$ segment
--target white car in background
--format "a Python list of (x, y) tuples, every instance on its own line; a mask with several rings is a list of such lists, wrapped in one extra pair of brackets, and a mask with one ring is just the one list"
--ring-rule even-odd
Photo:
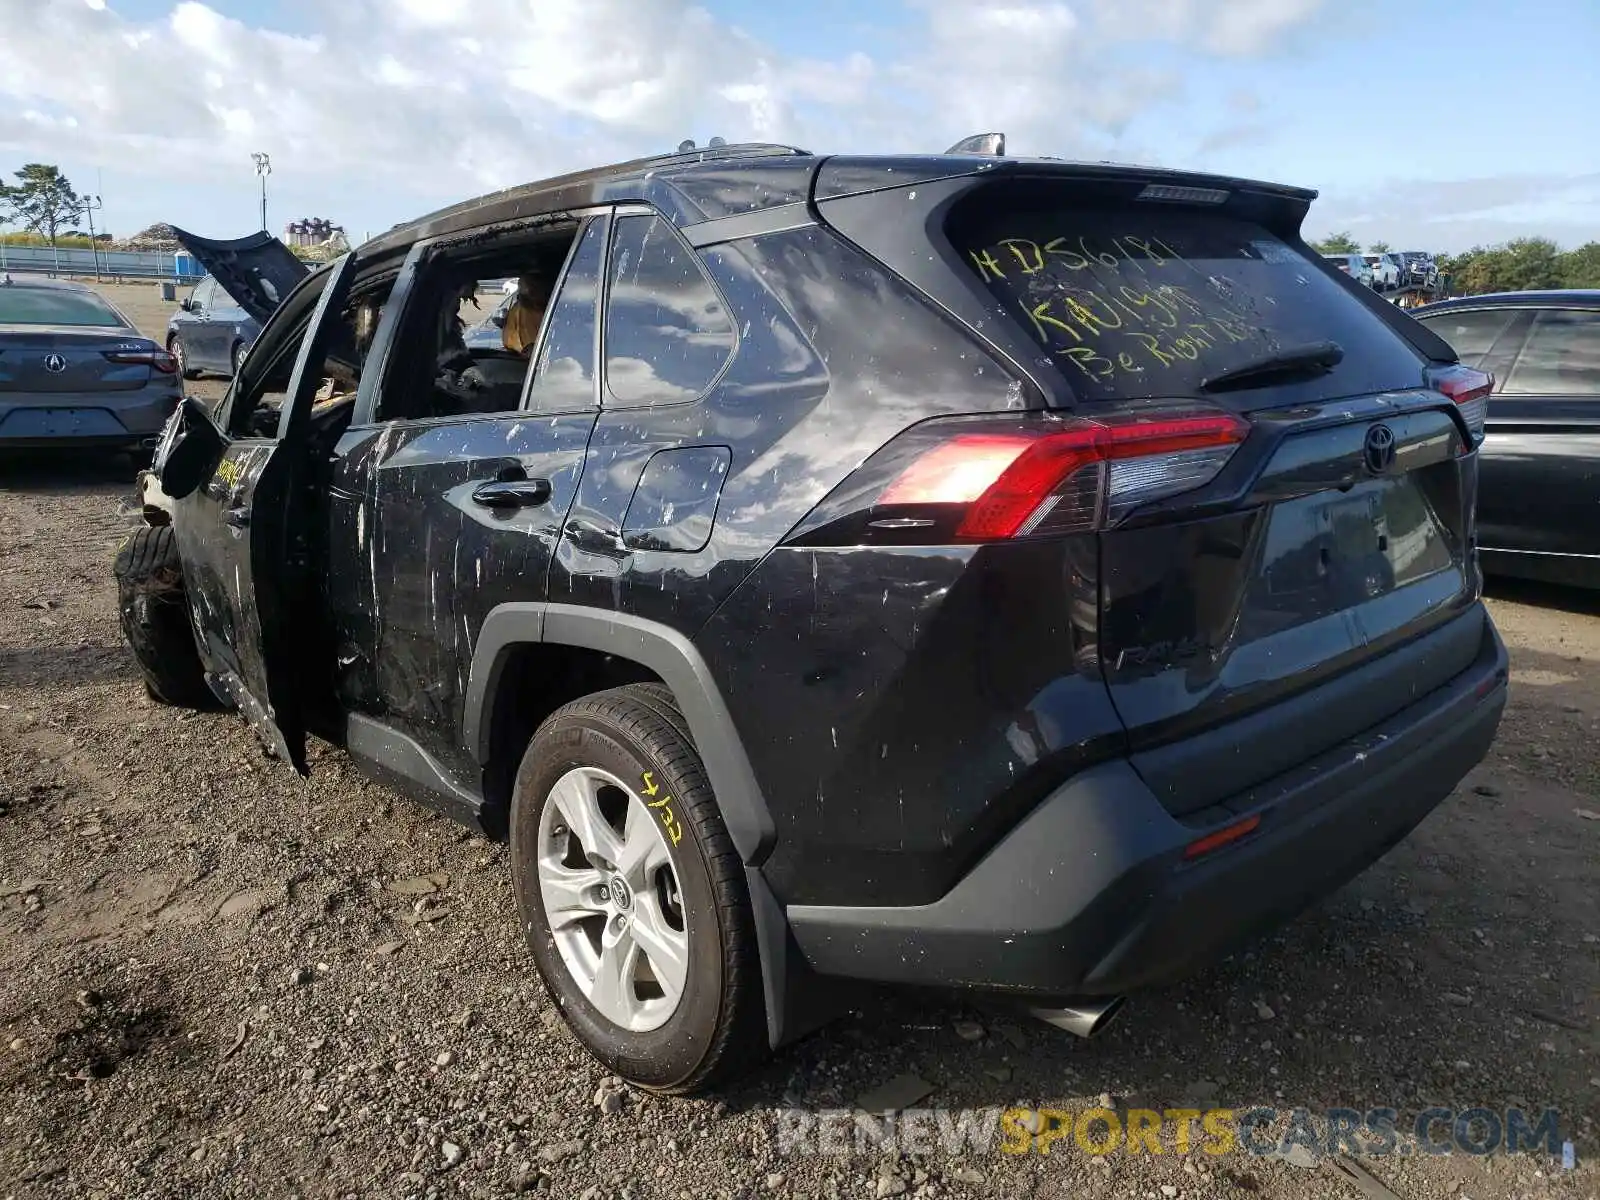
[(1349, 275), (1358, 282), (1370, 288), (1375, 286), (1372, 269), (1362, 255), (1357, 253), (1332, 253), (1323, 255), (1339, 270)]
[(1402, 268), (1396, 257), (1389, 253), (1370, 253), (1362, 256), (1371, 270), (1373, 278), (1372, 285), (1376, 290), (1383, 291), (1391, 290), (1399, 286), (1402, 275)]

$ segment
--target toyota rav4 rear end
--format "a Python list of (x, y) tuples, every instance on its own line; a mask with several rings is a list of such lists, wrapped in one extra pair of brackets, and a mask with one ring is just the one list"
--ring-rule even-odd
[(834, 487), (730, 598), (700, 637), (745, 735), (777, 828), (764, 869), (806, 960), (824, 975), (1011, 992), (1044, 1006), (1110, 998), (1197, 967), (1339, 886), (1407, 835), (1487, 752), (1505, 703), (1506, 653), (1482, 605), (1472, 517), (1490, 378), (1461, 366), (1445, 343), (1324, 261), (1299, 236), (1313, 192), (1242, 181), (1118, 167), (948, 159), (824, 162), (811, 196), (822, 223), (941, 316), (950, 338), (926, 353), (982, 361), (1011, 380), (1007, 409), (917, 418)]

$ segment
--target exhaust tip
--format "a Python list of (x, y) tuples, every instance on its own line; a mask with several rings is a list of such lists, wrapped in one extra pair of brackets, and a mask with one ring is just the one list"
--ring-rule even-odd
[(1031, 1015), (1055, 1027), (1083, 1038), (1091, 1038), (1103, 1030), (1116, 1016), (1125, 1004), (1125, 997), (1119, 996), (1108, 999), (1088, 1001), (1068, 1006), (1051, 1007), (1035, 1006), (1028, 1009)]

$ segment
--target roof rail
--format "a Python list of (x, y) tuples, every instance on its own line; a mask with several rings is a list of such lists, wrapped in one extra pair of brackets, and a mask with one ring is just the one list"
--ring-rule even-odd
[(948, 155), (968, 155), (1005, 156), (1005, 134), (997, 132), (974, 135), (958, 142), (944, 152)]
[(706, 147), (697, 147), (693, 139), (684, 139), (675, 150), (659, 157), (668, 158), (691, 156), (707, 158), (777, 155), (809, 155), (809, 151), (790, 145), (779, 143), (749, 142), (731, 144), (721, 137), (712, 137)]

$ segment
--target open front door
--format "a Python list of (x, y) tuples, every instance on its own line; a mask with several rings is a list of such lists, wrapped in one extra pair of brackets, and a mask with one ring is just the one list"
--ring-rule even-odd
[[(272, 316), (247, 367), (217, 414), (217, 428), (189, 430), (188, 436), (217, 448), (205, 457), (213, 466), (190, 491), (177, 487), (173, 515), (201, 655), (213, 690), (235, 702), (271, 752), (307, 774), (305, 723), (297, 685), (303, 669), (297, 658), (294, 623), (303, 618), (308, 568), (304, 546), (309, 474), (307, 419), (320, 383), (331, 339), (336, 338), (355, 262), (348, 254), (298, 288)], [(180, 420), (198, 422), (210, 419), (196, 406), (186, 406)]]

